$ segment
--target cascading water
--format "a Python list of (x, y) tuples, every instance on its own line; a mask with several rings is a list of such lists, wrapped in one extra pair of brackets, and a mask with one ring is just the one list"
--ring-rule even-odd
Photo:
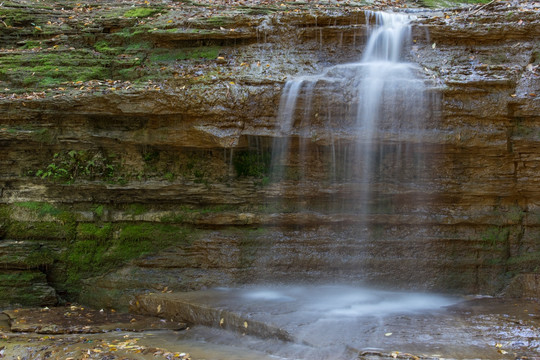
[[(287, 167), (295, 162), (297, 180), (308, 181), (313, 166), (308, 158), (309, 148), (313, 143), (328, 144), (331, 150), (328, 173), (331, 180), (349, 183), (348, 203), (337, 201), (333, 210), (351, 209), (364, 215), (377, 208), (376, 193), (383, 193), (390, 187), (400, 186), (404, 189), (417, 187), (420, 168), (421, 157), (412, 153), (419, 142), (419, 132), (427, 115), (424, 80), (417, 76), (418, 69), (415, 65), (403, 61), (405, 48), (411, 41), (409, 15), (366, 12), (366, 23), (375, 22), (374, 26), (368, 26), (368, 40), (361, 62), (339, 65), (329, 68), (320, 75), (300, 77), (287, 82), (282, 93), (279, 112), (279, 139), (274, 146), (273, 161), (275, 172), (274, 177), (280, 180), (287, 180)], [(291, 138), (298, 139), (298, 144), (292, 144)], [(412, 157), (417, 164), (409, 164)]]
[[(242, 331), (255, 327), (256, 320), (287, 333), (288, 343), (277, 343), (275, 339), (256, 340), (248, 336), (233, 340), (224, 337), (221, 330), (215, 335), (207, 335), (208, 329), (194, 331), (186, 337), (217, 339), (228, 345), (236, 341), (243, 346), (261, 351), (283, 359), (358, 359), (360, 348), (368, 353), (395, 349), (393, 324), (398, 323), (406, 329), (411, 318), (422, 322), (456, 299), (426, 294), (385, 291), (357, 286), (367, 278), (361, 274), (379, 272), (384, 279), (392, 278), (393, 286), (401, 280), (410, 281), (410, 271), (399, 271), (406, 267), (418, 267), (418, 263), (403, 261), (408, 256), (416, 261), (407, 246), (377, 241), (383, 245), (373, 246), (367, 230), (372, 224), (368, 218), (378, 212), (381, 219), (390, 214), (380, 207), (385, 197), (405, 194), (410, 212), (411, 201), (421, 190), (419, 174), (422, 170), (421, 148), (424, 123), (431, 114), (427, 106), (426, 87), (415, 65), (403, 61), (405, 47), (410, 41), (409, 16), (368, 12), (366, 18), (369, 37), (361, 62), (328, 67), (321, 75), (299, 77), (286, 83), (281, 96), (279, 112), (280, 127), (275, 138), (272, 157), (273, 180), (271, 196), (285, 196), (305, 206), (306, 214), (325, 192), (331, 196), (323, 199), (314, 218), (329, 222), (324, 224), (298, 228), (272, 232), (273, 239), (264, 238), (262, 250), (255, 256), (246, 252), (257, 264), (249, 274), (250, 280), (268, 281), (271, 285), (247, 287), (243, 289), (222, 289), (202, 297), (221, 313), (222, 309), (233, 309), (247, 318), (238, 322)], [(295, 207), (294, 220), (305, 219), (297, 214), (303, 210)], [(342, 227), (340, 222), (344, 217), (354, 225)], [(390, 236), (404, 242), (393, 228)], [(401, 250), (398, 263), (391, 254)], [(304, 200), (313, 194), (314, 204)], [(220, 327), (229, 320), (220, 318)], [(341, 193), (340, 199), (329, 199)]]

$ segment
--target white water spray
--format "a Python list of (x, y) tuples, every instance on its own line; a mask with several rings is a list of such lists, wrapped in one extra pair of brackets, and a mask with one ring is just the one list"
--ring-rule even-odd
[[(307, 147), (315, 141), (331, 145), (332, 159), (329, 170), (334, 180), (354, 183), (353, 196), (357, 201), (356, 208), (361, 213), (369, 212), (375, 184), (393, 183), (400, 181), (397, 175), (410, 174), (416, 170), (402, 160), (410, 154), (409, 144), (418, 143), (419, 133), (427, 113), (424, 81), (417, 76), (418, 66), (403, 61), (405, 49), (410, 43), (411, 32), (409, 15), (367, 12), (368, 41), (360, 62), (333, 66), (318, 75), (300, 77), (287, 82), (282, 93), (279, 112), (278, 142), (274, 149), (273, 160), (274, 168), (282, 169), (288, 164), (293, 147), (288, 139), (299, 137), (298, 151), (295, 155), (299, 174), (310, 173)], [(279, 170), (273, 175), (278, 179), (284, 179), (283, 170)], [(338, 144), (334, 138), (342, 139)]]

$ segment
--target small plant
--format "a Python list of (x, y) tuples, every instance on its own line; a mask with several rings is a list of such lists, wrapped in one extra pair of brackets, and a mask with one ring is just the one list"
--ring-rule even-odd
[(52, 162), (43, 169), (37, 170), (34, 176), (44, 179), (49, 179), (62, 182), (71, 183), (77, 179), (87, 179), (91, 180), (102, 179), (112, 179), (115, 173), (116, 167), (111, 158), (105, 156), (99, 152), (91, 152), (83, 150), (72, 150), (53, 154)]
[(103, 216), (105, 209), (104, 205), (97, 205), (92, 208), (92, 212), (98, 217), (101, 218)]
[(41, 48), (42, 44), (40, 41), (29, 40), (25, 42), (25, 44), (21, 47), (24, 49), (30, 49)]
[(175, 178), (175, 175), (173, 173), (169, 172), (168, 172), (166, 174), (165, 172), (164, 178), (170, 182), (173, 182)]

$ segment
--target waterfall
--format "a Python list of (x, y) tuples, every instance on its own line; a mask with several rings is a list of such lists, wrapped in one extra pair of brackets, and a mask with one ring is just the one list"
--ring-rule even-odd
[(309, 156), (314, 146), (324, 147), (328, 155), (328, 165), (326, 171), (331, 181), (348, 184), (349, 194), (342, 197), (343, 201), (336, 201), (337, 210), (347, 209), (366, 214), (377, 208), (379, 199), (375, 194), (388, 193), (390, 187), (414, 187), (421, 169), (418, 163), (421, 157), (414, 148), (421, 140), (420, 132), (426, 117), (426, 92), (424, 81), (418, 75), (419, 69), (416, 65), (404, 61), (405, 50), (411, 42), (410, 16), (401, 14), (366, 12), (366, 22), (368, 38), (361, 60), (355, 63), (343, 64), (328, 68), (320, 74), (295, 78), (286, 83), (282, 93), (279, 110), (279, 128), (273, 154), (274, 177), (278, 180), (290, 180), (285, 167), (294, 168), (297, 175), (294, 180), (308, 182), (317, 167)]

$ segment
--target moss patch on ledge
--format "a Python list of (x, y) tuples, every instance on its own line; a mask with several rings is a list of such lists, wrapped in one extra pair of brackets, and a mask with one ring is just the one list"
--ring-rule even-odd
[(466, 5), (483, 4), (487, 4), (492, 0), (421, 0), (421, 5), (432, 8), (445, 8)]
[(60, 259), (66, 264), (66, 276), (65, 281), (70, 297), (76, 297), (80, 290), (82, 279), (97, 276), (119, 267), (134, 259), (151, 254), (175, 244), (188, 244), (191, 231), (186, 227), (153, 223), (106, 223), (101, 225), (90, 223), (80, 223), (77, 228), (77, 239), (69, 244)]

